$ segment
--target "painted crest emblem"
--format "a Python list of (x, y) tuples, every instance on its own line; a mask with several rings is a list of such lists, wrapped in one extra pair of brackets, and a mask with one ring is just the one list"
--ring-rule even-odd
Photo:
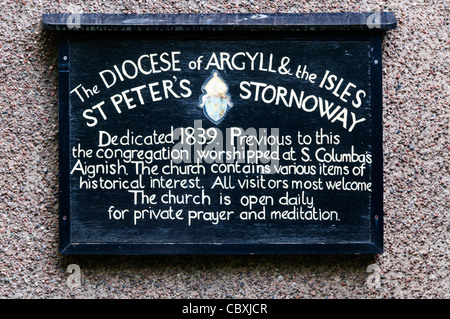
[(219, 124), (225, 117), (229, 109), (234, 105), (231, 101), (231, 97), (228, 93), (228, 86), (222, 78), (218, 72), (219, 71), (214, 70), (211, 75), (204, 83), (202, 86), (202, 92), (204, 93), (200, 98), (199, 107), (202, 108), (206, 117), (215, 124)]

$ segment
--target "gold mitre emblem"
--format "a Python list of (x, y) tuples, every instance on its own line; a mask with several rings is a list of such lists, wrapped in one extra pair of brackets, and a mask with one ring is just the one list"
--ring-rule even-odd
[(204, 115), (215, 124), (219, 124), (223, 119), (227, 113), (229, 109), (233, 106), (230, 95), (227, 93), (228, 89), (228, 85), (226, 83), (222, 78), (217, 70), (214, 70), (208, 78), (207, 78), (202, 86), (202, 91), (204, 94), (200, 96), (198, 107), (203, 108)]
[(217, 72), (214, 72), (212, 77), (204, 87), (203, 89), (205, 90), (207, 95), (212, 97), (215, 96), (225, 98), (228, 88), (225, 82), (219, 77)]

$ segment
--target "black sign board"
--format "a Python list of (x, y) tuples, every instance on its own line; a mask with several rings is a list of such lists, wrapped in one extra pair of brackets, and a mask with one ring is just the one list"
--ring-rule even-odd
[(60, 253), (65, 254), (212, 254), (381, 253), (383, 233), (382, 188), (382, 31), (396, 27), (395, 17), (389, 13), (333, 14), (141, 15), (52, 14), (43, 16), (44, 28), (59, 31), (60, 192)]

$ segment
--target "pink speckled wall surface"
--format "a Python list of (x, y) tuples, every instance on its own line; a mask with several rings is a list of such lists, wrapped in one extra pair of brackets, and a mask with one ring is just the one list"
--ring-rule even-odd
[[(344, 298), (397, 298), (446, 299), (450, 297), (448, 260), (449, 230), (449, 104), (449, 8), (445, 1), (291, 1), (287, 0), (267, 1), (236, 0), (232, 1), (86, 1), (8, 0), (3, 2), (4, 11), (0, 15), (0, 68), (1, 72), (0, 125), (0, 299), (63, 298), (73, 299), (94, 298), (289, 298), (339, 299)], [(147, 256), (61, 256), (58, 252), (58, 227), (59, 205), (57, 40), (54, 33), (41, 31), (42, 13), (203, 13), (367, 12), (371, 11), (393, 11), (398, 21), (397, 28), (388, 32), (383, 40), (384, 208), (384, 253), (377, 256)], [(81, 286), (69, 288), (67, 266), (77, 263), (81, 272)], [(369, 265), (377, 272), (367, 273)], [(375, 273), (379, 281), (371, 281)]]

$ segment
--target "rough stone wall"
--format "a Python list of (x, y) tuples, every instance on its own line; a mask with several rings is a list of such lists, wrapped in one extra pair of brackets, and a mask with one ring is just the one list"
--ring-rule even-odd
[[(266, 1), (235, 0), (229, 1), (201, 0), (179, 1), (95, 1), (3, 0), (0, 18), (0, 87), (0, 298), (407, 298), (449, 298), (449, 185), (449, 45), (449, 8), (445, 1), (292, 1), (288, 0)], [(399, 27), (388, 32), (383, 42), (384, 112), (384, 164), (385, 252), (378, 256), (174, 256), (66, 257), (58, 255), (58, 119), (57, 96), (57, 44), (54, 34), (43, 32), (40, 25), (42, 13), (80, 13), (129, 13), (338, 12), (393, 11), (397, 18)], [(81, 288), (71, 289), (66, 285), (68, 264), (78, 264), (81, 269)], [(379, 282), (373, 280), (365, 270), (371, 263), (379, 266)]]

